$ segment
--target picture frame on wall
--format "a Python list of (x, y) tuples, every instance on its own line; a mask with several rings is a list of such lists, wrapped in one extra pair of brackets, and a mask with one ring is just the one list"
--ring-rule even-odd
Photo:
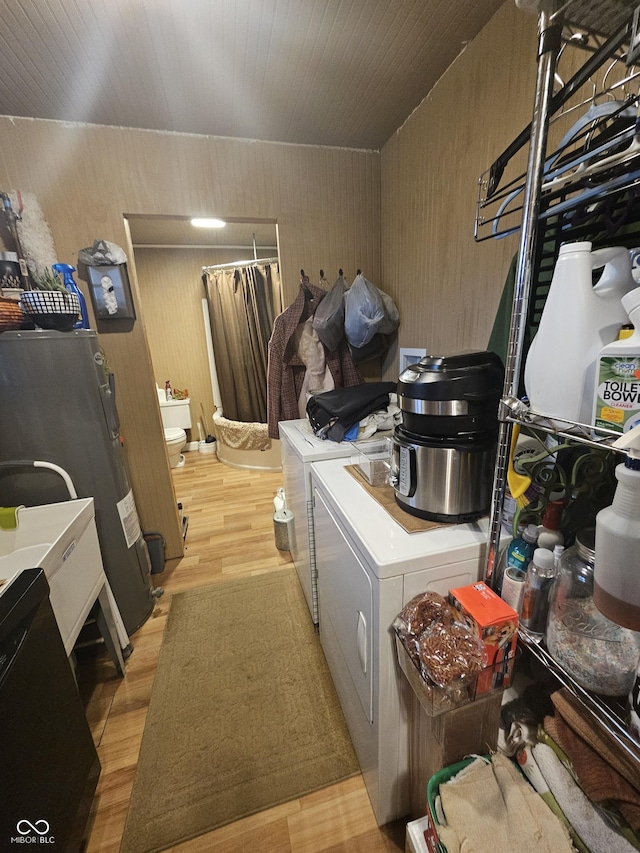
[(96, 318), (101, 320), (118, 319), (135, 319), (135, 312), (127, 270), (126, 264), (112, 265), (87, 266), (90, 288), (90, 293), (94, 311)]

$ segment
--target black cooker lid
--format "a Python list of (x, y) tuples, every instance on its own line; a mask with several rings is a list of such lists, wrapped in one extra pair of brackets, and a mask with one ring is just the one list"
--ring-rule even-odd
[(443, 356), (426, 355), (419, 362), (409, 365), (400, 375), (397, 388), (398, 397), (431, 400), (492, 400), (501, 395), (504, 381), (504, 368), (501, 360), (496, 353), (485, 351), (471, 351), (458, 354)]

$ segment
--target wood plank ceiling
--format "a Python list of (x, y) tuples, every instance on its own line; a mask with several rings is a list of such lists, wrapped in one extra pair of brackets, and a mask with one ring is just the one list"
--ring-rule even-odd
[(311, 0), (0, 0), (0, 114), (232, 137), (378, 150), (409, 116), (464, 47), (474, 37), (501, 4), (502, 0)]

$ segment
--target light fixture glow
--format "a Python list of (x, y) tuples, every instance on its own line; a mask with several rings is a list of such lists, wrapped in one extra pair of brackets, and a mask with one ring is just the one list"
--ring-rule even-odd
[(196, 227), (209, 228), (223, 228), (226, 224), (223, 220), (215, 218), (191, 218), (191, 224)]

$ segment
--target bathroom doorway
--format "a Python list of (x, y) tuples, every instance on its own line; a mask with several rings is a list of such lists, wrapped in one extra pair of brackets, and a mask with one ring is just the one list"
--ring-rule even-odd
[[(202, 302), (205, 292), (202, 280), (202, 268), (206, 266), (249, 261), (254, 258), (279, 257), (277, 225), (275, 221), (255, 220), (226, 220), (225, 228), (213, 229), (193, 228), (188, 217), (164, 217), (127, 214), (126, 218), (131, 237), (143, 316), (156, 383), (162, 388), (168, 379), (175, 391), (187, 391), (191, 400), (192, 428), (188, 440), (193, 443), (198, 441), (200, 431), (205, 435), (213, 433), (213, 414), (215, 407), (210, 366), (209, 345)], [(216, 359), (225, 358), (226, 354), (216, 353)]]

